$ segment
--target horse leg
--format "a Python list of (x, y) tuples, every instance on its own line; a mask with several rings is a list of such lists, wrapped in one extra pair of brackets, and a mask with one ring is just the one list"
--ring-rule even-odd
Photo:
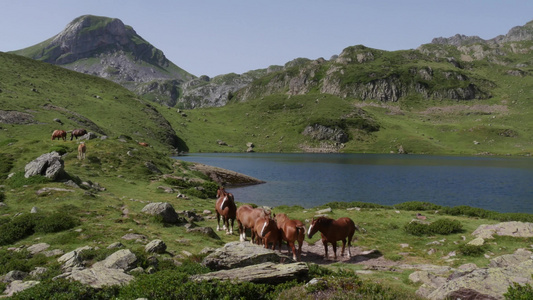
[(220, 213), (219, 215), (218, 210), (216, 214), (217, 218), (217, 229), (215, 230), (220, 231)]
[(325, 252), (324, 258), (327, 259), (328, 257), (328, 250), (327, 241), (323, 241), (324, 248)]
[(240, 242), (244, 242), (245, 240), (245, 229), (243, 225), (242, 224), (239, 219), (237, 219), (237, 223), (239, 234), (239, 236)]
[(337, 246), (337, 242), (335, 241), (336, 242), (332, 242), (332, 246), (334, 254), (334, 258), (336, 261), (337, 257), (336, 254)]
[(351, 249), (350, 251), (351, 246), (351, 242), (352, 238), (350, 238), (352, 237), (348, 238), (348, 256), (350, 259), (351, 255)]
[(292, 250), (293, 256), (293, 260), (297, 261), (297, 257), (296, 253), (297, 253), (296, 251), (295, 244), (296, 243), (292, 242), (291, 241), (290, 246)]
[(234, 220), (235, 219), (231, 219), (231, 225), (229, 233), (231, 236), (233, 234)]
[(342, 247), (341, 256), (344, 256), (344, 254), (346, 243), (346, 239), (343, 239), (342, 242)]

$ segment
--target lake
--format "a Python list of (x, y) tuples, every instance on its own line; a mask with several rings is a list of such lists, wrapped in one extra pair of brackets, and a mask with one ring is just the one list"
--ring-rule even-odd
[(528, 157), (472, 157), (382, 154), (289, 154), (267, 153), (199, 153), (174, 158), (181, 160), (200, 163), (223, 168), (242, 173), (266, 181), (265, 184), (242, 187), (226, 187), (228, 191), (234, 194), (236, 201), (274, 207), (281, 205), (298, 205), (308, 208), (336, 201), (343, 202), (357, 201), (389, 205), (410, 201), (422, 201), (450, 207), (464, 205), (502, 212), (514, 212), (533, 213), (533, 159)]

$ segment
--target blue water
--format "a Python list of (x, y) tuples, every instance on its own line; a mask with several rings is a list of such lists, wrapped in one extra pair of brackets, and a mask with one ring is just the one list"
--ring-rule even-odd
[(180, 160), (196, 162), (228, 169), (266, 181), (265, 184), (242, 187), (230, 187), (226, 189), (235, 195), (236, 201), (270, 206), (289, 205), (298, 205), (308, 208), (336, 201), (343, 202), (361, 201), (386, 205), (392, 205), (408, 201), (422, 201), (450, 207), (464, 205), (502, 212), (516, 212), (533, 213), (533, 158), (473, 157), (458, 157), (411, 155), (371, 154), (309, 154), (213, 153), (175, 157)]

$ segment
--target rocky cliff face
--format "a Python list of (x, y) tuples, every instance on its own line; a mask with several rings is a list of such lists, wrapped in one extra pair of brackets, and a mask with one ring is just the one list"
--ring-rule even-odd
[(181, 69), (166, 58), (162, 51), (156, 48), (139, 36), (130, 26), (126, 26), (121, 20), (104, 17), (86, 15), (75, 19), (60, 33), (48, 40), (32, 47), (16, 51), (14, 53), (61, 66), (72, 70), (105, 78), (118, 83), (152, 100), (172, 106), (176, 103), (179, 96), (179, 85), (196, 77)]
[[(305, 60), (299, 59), (297, 63), (287, 63), (282, 70), (264, 77), (240, 90), (236, 95), (239, 101), (244, 101), (266, 95), (278, 93), (285, 93), (289, 95), (299, 95), (308, 93), (312, 91), (336, 95), (340, 97), (351, 97), (366, 100), (374, 100), (386, 102), (397, 102), (403, 97), (415, 95), (427, 99), (450, 99), (461, 100), (482, 99), (490, 97), (490, 92), (480, 86), (480, 80), (471, 76), (459, 67), (445, 60), (441, 60), (439, 64), (435, 65), (435, 57), (413, 50), (402, 52), (390, 52), (373, 49), (362, 46), (355, 46), (344, 49), (340, 55), (329, 60), (321, 58), (314, 60)], [(425, 61), (436, 67), (424, 66), (421, 62)]]

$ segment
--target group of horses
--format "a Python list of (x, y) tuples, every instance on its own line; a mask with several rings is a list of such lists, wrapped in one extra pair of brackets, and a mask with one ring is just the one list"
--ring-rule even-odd
[[(306, 235), (306, 229), (304, 223), (299, 220), (291, 219), (285, 214), (281, 213), (277, 214), (271, 214), (269, 210), (262, 208), (255, 208), (250, 205), (243, 205), (237, 208), (233, 194), (226, 192), (223, 187), (219, 187), (215, 207), (217, 219), (217, 231), (221, 231), (220, 224), (220, 220), (222, 217), (223, 225), (222, 229), (226, 230), (226, 234), (233, 235), (233, 229), (234, 221), (237, 220), (240, 242), (246, 241), (246, 233), (250, 230), (250, 243), (262, 244), (266, 249), (271, 244), (272, 250), (275, 250), (277, 245), (281, 251), (283, 241), (287, 242), (288, 251), (292, 251), (293, 259), (297, 261), (301, 261), (302, 246)], [(337, 241), (342, 241), (342, 250), (341, 255), (344, 255), (346, 245), (348, 245), (348, 257), (351, 257), (350, 247), (355, 231), (359, 229), (350, 218), (343, 217), (336, 220), (325, 217), (319, 217), (313, 219), (307, 232), (308, 237), (311, 238), (317, 232), (321, 232), (321, 238), (325, 251), (325, 258), (328, 259), (328, 243), (332, 244), (335, 259), (337, 258), (336, 251)], [(296, 241), (299, 245), (296, 251)]]
[[(54, 130), (52, 134), (52, 140), (56, 139), (57, 138), (58, 140), (62, 139), (65, 141), (66, 141), (67, 135), (67, 131), (63, 130)], [(87, 134), (87, 131), (84, 129), (76, 129), (71, 131), (71, 136), (70, 140), (73, 140), (73, 138), (77, 138)]]
[[(67, 137), (67, 132), (64, 130), (54, 130), (52, 134), (52, 140), (59, 139), (57, 140), (63, 139), (65, 142)], [(78, 147), (78, 159), (80, 160), (85, 159), (86, 155), (86, 146), (84, 142), (81, 142)], [(77, 140), (79, 136), (80, 137), (88, 133), (85, 129), (76, 129), (71, 131), (71, 136), (70, 140), (73, 140), (74, 137)]]

